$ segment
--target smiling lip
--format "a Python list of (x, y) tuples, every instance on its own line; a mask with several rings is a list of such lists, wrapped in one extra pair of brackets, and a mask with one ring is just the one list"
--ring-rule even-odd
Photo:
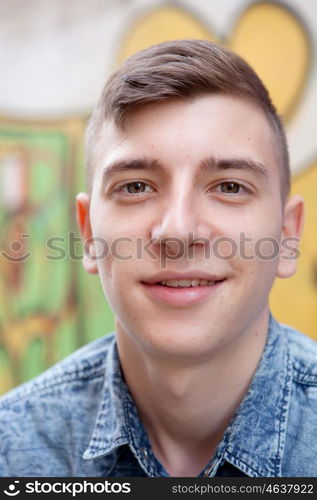
[[(178, 273), (161, 273), (155, 276), (148, 281), (143, 281), (142, 284), (144, 287), (147, 294), (153, 299), (161, 301), (174, 306), (185, 306), (195, 304), (203, 300), (217, 290), (226, 279), (199, 272), (193, 272), (181, 275)], [(194, 279), (204, 280), (210, 283), (197, 286), (182, 286), (178, 287), (162, 285), (161, 283), (168, 281), (191, 280), (196, 280)]]

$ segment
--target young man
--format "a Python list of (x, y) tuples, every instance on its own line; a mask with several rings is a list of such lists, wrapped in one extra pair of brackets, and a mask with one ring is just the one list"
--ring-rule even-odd
[(116, 333), (89, 344), (39, 377), (1, 399), (0, 466), (1, 475), (32, 476), (317, 476), (317, 346), (312, 340), (276, 322), (269, 313), (268, 296), (275, 276), (286, 278), (295, 273), (297, 248), (303, 222), (303, 200), (298, 196), (289, 197), (289, 168), (286, 140), (282, 126), (265, 88), (251, 68), (233, 52), (206, 41), (186, 40), (160, 44), (134, 55), (110, 77), (88, 126), (86, 147), (89, 192), (77, 195), (78, 218), (85, 245), (84, 268), (90, 273), (98, 273), (116, 319)]

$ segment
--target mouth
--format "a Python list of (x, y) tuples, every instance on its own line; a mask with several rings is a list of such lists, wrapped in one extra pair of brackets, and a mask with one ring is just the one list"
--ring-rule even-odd
[(186, 279), (185, 277), (180, 279), (168, 279), (160, 281), (146, 282), (142, 282), (142, 284), (146, 293), (152, 300), (162, 302), (174, 306), (187, 306), (195, 304), (205, 300), (218, 290), (226, 280), (226, 278), (220, 279), (215, 279), (211, 280), (191, 277)]
[(182, 279), (178, 280), (168, 280), (155, 283), (157, 285), (175, 288), (188, 288), (192, 287), (211, 286), (225, 280), (213, 280), (211, 281), (203, 279)]

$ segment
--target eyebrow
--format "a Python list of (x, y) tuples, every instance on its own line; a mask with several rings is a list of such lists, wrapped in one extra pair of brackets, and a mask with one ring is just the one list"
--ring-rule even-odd
[(110, 180), (113, 175), (119, 172), (124, 172), (132, 170), (139, 170), (162, 171), (163, 168), (159, 161), (155, 159), (150, 159), (145, 157), (141, 158), (129, 160), (119, 160), (114, 162), (108, 166), (104, 167), (102, 175), (103, 184)]
[(201, 161), (201, 168), (208, 171), (221, 170), (238, 169), (250, 171), (267, 179), (269, 178), (268, 169), (260, 162), (256, 161), (246, 158), (226, 158), (218, 159), (212, 156), (211, 156)]
[[(201, 161), (199, 167), (204, 171), (215, 171), (220, 170), (238, 169), (250, 171), (267, 179), (269, 178), (268, 170), (262, 163), (246, 158), (217, 158), (213, 156), (209, 156), (209, 157)], [(122, 160), (118, 160), (104, 167), (102, 174), (102, 182), (104, 186), (116, 173), (125, 172), (133, 170), (164, 171), (163, 167), (159, 160), (144, 157), (142, 158)]]

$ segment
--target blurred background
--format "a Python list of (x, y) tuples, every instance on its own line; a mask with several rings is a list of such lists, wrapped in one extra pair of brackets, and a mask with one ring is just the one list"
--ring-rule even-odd
[(285, 122), (289, 141), (293, 180), (293, 191), (303, 194), (307, 204), (306, 220), (297, 275), (287, 280), (277, 280), (271, 295), (271, 308), (278, 320), (296, 327), (307, 335), (317, 339), (317, 108), (317, 2), (313, 0), (288, 0), (269, 2), (244, 0), (52, 0), (0, 0), (0, 226), (0, 394), (34, 376), (80, 346), (112, 330), (113, 318), (103, 296), (98, 276), (85, 275), (81, 263), (82, 250), (75, 218), (75, 194), (85, 189), (82, 146), (85, 123), (100, 93), (107, 75), (126, 57), (137, 50), (164, 40), (184, 38), (205, 38), (224, 44), (242, 55), (261, 76)]

